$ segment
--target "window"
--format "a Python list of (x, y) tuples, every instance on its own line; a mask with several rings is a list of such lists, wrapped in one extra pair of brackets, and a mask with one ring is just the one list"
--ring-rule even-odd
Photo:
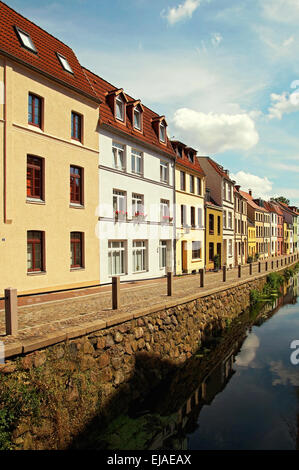
[(231, 258), (232, 256), (232, 247), (233, 243), (231, 239), (229, 239), (228, 242), (229, 242), (228, 245), (228, 254)]
[(39, 231), (27, 231), (27, 272), (40, 272), (44, 270), (44, 257), (43, 253), (44, 249), (44, 236), (43, 232)]
[(191, 163), (194, 163), (194, 156), (192, 152), (189, 152), (188, 154), (188, 158)]
[(160, 133), (160, 141), (164, 143), (166, 143), (166, 129), (165, 125), (161, 123), (159, 127)]
[(125, 146), (114, 142), (112, 143), (113, 163), (113, 167), (120, 170), (124, 171), (125, 169)]
[(178, 156), (178, 157), (182, 158), (182, 151), (183, 153), (182, 147), (178, 146), (176, 148), (176, 153)]
[(221, 218), (219, 215), (217, 218), (217, 234), (220, 235), (221, 233)]
[(230, 184), (228, 184), (228, 200), (231, 201), (232, 201), (232, 189)]
[(166, 183), (168, 182), (168, 164), (163, 162), (160, 162), (160, 181)]
[(59, 60), (64, 70), (72, 74), (73, 74), (73, 71), (68, 62), (66, 58), (60, 54), (58, 53), (56, 53)]
[(71, 138), (77, 140), (81, 142), (82, 140), (82, 117), (80, 114), (73, 112), (71, 114)]
[(159, 248), (159, 263), (160, 269), (165, 268), (166, 268), (167, 262), (167, 241), (161, 240), (160, 239)]
[(194, 176), (192, 175), (190, 175), (190, 193), (194, 193)]
[(29, 93), (28, 98), (28, 124), (30, 124), (41, 128), (42, 126), (42, 99), (33, 94)]
[(160, 213), (161, 221), (168, 222), (172, 220), (172, 218), (170, 218), (169, 203), (169, 202), (170, 201), (161, 199), (160, 204)]
[(209, 234), (214, 234), (214, 216), (213, 214), (209, 214)]
[(228, 228), (230, 228), (231, 230), (232, 226), (232, 213), (230, 212), (228, 212)]
[(70, 166), (70, 202), (74, 204), (84, 205), (83, 204), (83, 171), (81, 168), (74, 166)]
[(125, 191), (113, 190), (113, 209), (114, 215), (117, 219), (121, 217), (126, 218), (127, 213), (126, 208), (126, 195)]
[(70, 237), (71, 259), (71, 263), (70, 261), (71, 268), (82, 268), (83, 266), (83, 234), (80, 232), (71, 232)]
[(202, 209), (201, 208), (198, 208), (198, 226), (200, 227), (204, 226), (203, 225)]
[(131, 156), (131, 168), (133, 173), (141, 175), (142, 173), (142, 157), (143, 157), (142, 153), (132, 149)]
[(187, 222), (187, 214), (186, 207), (185, 205), (181, 205), (181, 226), (186, 226)]
[(31, 51), (37, 53), (37, 51), (31, 38), (29, 34), (22, 30), (17, 27), (15, 27), (17, 34), (22, 46)]
[(213, 261), (214, 257), (214, 244), (215, 243), (211, 242), (209, 244), (209, 261)]
[(191, 207), (191, 226), (194, 227), (195, 227), (195, 207)]
[(201, 259), (201, 242), (199, 241), (192, 241), (192, 260), (197, 259)]
[(125, 274), (125, 247), (123, 241), (108, 241), (108, 271), (110, 276), (116, 275), (120, 275)]
[(227, 213), (225, 210), (223, 213), (223, 227), (226, 228), (227, 226)]
[(32, 156), (27, 156), (27, 198), (32, 198), (36, 199), (43, 200), (43, 160), (40, 158)]
[(201, 195), (202, 194), (202, 190), (201, 179), (197, 177), (197, 195)]
[(132, 195), (132, 216), (134, 217), (141, 216), (145, 216), (144, 211), (143, 199), (143, 195), (142, 195), (134, 193)]
[(185, 172), (181, 171), (180, 172), (180, 189), (184, 191), (186, 190), (186, 177)]
[(137, 107), (135, 107), (134, 110), (134, 128), (138, 130), (141, 130), (141, 110)]
[(226, 183), (227, 182), (223, 181), (223, 199), (227, 200), (226, 199)]
[(116, 118), (119, 120), (124, 121), (124, 103), (123, 99), (119, 96), (117, 96), (116, 99)]
[(133, 241), (133, 272), (137, 272), (146, 271), (146, 255), (147, 257), (146, 242), (144, 241)]

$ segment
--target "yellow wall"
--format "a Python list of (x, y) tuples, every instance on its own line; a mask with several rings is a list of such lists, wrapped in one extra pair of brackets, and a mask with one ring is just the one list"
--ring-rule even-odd
[[(223, 260), (222, 244), (223, 222), (223, 214), (221, 210), (218, 210), (208, 206), (206, 208), (206, 265), (206, 269), (214, 269), (214, 262), (209, 260), (209, 244), (213, 242), (214, 248), (214, 256), (217, 255), (217, 244), (221, 244), (221, 257), (220, 262), (222, 266)], [(209, 230), (209, 216), (210, 214), (214, 215), (214, 232), (212, 235)], [(218, 215), (220, 218), (220, 235), (218, 235)]]
[(248, 226), (248, 256), (250, 256), (254, 257), (256, 252), (256, 232), (255, 227), (252, 227)]
[[(177, 238), (176, 247), (176, 274), (183, 274), (182, 251), (182, 242), (186, 242), (186, 247), (187, 267), (186, 272), (191, 273), (195, 270), (204, 269), (204, 249), (205, 237), (203, 228), (190, 228), (187, 233), (181, 226), (181, 205), (186, 205), (188, 217), (190, 217), (190, 208), (195, 207), (196, 224), (197, 226), (198, 208), (202, 208), (202, 223), (203, 227), (205, 218), (204, 209), (205, 179), (195, 172), (189, 171), (184, 167), (177, 165), (175, 173), (176, 201), (176, 234)], [(202, 182), (202, 195), (200, 196), (189, 192), (189, 175), (191, 174), (195, 176), (195, 192), (196, 190), (196, 177), (200, 177)], [(201, 258), (197, 260), (192, 260), (192, 241), (200, 241), (202, 245), (201, 254)], [(184, 171), (186, 174), (186, 191), (180, 191), (180, 171)]]
[[(7, 218), (9, 223), (4, 224), (1, 212), (0, 259), (0, 295), (7, 286), (15, 287), (21, 292), (32, 292), (86, 285), (96, 285), (99, 281), (99, 269), (98, 240), (95, 234), (97, 220), (96, 213), (98, 202), (98, 136), (96, 131), (98, 119), (98, 108), (97, 104), (30, 71), (19, 65), (8, 61), (7, 72)], [(26, 198), (26, 174), (27, 154), (31, 154), (44, 158), (45, 176), (45, 204), (27, 203)], [(46, 273), (34, 274), (27, 274), (27, 230), (45, 231)], [(84, 167), (84, 209), (77, 209), (70, 207), (70, 178), (69, 173), (71, 164)], [(79, 231), (85, 233), (85, 269), (70, 271), (70, 231)], [(44, 98), (44, 132), (28, 124), (28, 95), (29, 91)], [(71, 111), (75, 111), (84, 115), (84, 145), (71, 142)], [(0, 63), (0, 78), (2, 72)], [(3, 178), (1, 173), (1, 186)]]

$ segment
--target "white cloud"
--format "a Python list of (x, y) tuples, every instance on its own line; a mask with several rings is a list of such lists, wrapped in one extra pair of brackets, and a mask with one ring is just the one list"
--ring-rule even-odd
[(299, 16), (299, 5), (298, 0), (260, 0), (260, 1), (264, 15), (267, 19), (281, 23), (294, 23), (298, 22)]
[(294, 172), (296, 173), (299, 172), (299, 165), (293, 165), (281, 163), (277, 163), (273, 162), (272, 165), (272, 167), (277, 169), (285, 171)]
[(221, 152), (232, 149), (238, 149), (247, 150), (258, 144), (259, 136), (256, 130), (254, 121), (250, 118), (248, 114), (237, 114), (231, 115), (227, 114), (205, 113), (186, 108), (181, 108), (176, 111), (174, 115), (173, 122), (174, 129), (181, 135), (183, 140), (200, 149), (200, 153), (212, 153)]
[(212, 35), (211, 42), (214, 47), (216, 47), (222, 42), (223, 38), (221, 34), (219, 33), (213, 33)]
[(295, 368), (287, 367), (281, 362), (283, 361), (278, 361), (276, 362), (274, 361), (270, 363), (270, 369), (274, 375), (275, 373), (277, 378), (273, 378), (272, 383), (274, 386), (277, 385), (286, 385), (290, 384), (296, 387), (299, 386), (299, 377), (298, 372)]
[(253, 193), (253, 197), (261, 197), (268, 200), (271, 196), (272, 189), (273, 183), (266, 177), (262, 177), (241, 171), (240, 171), (235, 174), (231, 173), (231, 178), (237, 182), (241, 186), (241, 190), (248, 192), (248, 189), (251, 189)]
[(236, 364), (239, 366), (243, 367), (247, 367), (251, 364), (251, 367), (255, 367), (253, 362), (256, 356), (257, 351), (260, 345), (260, 341), (258, 337), (253, 333), (245, 340), (241, 350), (236, 359)]
[(287, 47), (294, 42), (294, 36), (292, 36), (290, 37), (284, 41), (283, 42), (283, 46), (286, 47)]
[(167, 18), (168, 23), (172, 25), (178, 22), (183, 20), (192, 18), (193, 14), (200, 5), (200, 0), (185, 0), (184, 4), (180, 4), (176, 7), (173, 7), (169, 8), (167, 13), (165, 15), (165, 10), (161, 11), (161, 15)]
[(278, 118), (276, 119), (281, 119), (284, 114), (289, 114), (294, 112), (299, 111), (299, 93), (297, 90), (292, 93), (284, 92), (281, 94), (272, 93), (271, 96), (272, 105), (269, 109), (268, 117), (271, 119)]

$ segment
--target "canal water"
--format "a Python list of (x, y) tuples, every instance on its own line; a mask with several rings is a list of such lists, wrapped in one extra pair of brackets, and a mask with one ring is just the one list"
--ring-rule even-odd
[(226, 331), (203, 346), (199, 353), (181, 367), (170, 373), (168, 379), (162, 383), (141, 402), (137, 400), (130, 404), (128, 412), (120, 414), (109, 421), (103, 432), (93, 429), (89, 434), (85, 442), (87, 447), (118, 450), (165, 449), (219, 450), (266, 449), (299, 449), (299, 365), (292, 365), (290, 344), (295, 340), (299, 340), (299, 294), (298, 276), (289, 281), (289, 285), (284, 287), (282, 295), (271, 305), (264, 305), (247, 312), (239, 319), (227, 327)]

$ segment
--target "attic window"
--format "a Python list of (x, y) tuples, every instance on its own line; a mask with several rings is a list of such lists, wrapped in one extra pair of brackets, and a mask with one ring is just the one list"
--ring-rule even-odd
[(179, 157), (182, 158), (182, 147), (178, 146), (176, 149), (176, 152)]
[(31, 51), (37, 53), (37, 51), (31, 38), (29, 34), (24, 31), (23, 31), (17, 27), (15, 27), (17, 33), (22, 46)]
[(137, 107), (135, 107), (134, 110), (134, 128), (141, 130), (141, 112), (139, 108)]
[(166, 128), (164, 124), (162, 122), (159, 127), (160, 131), (160, 141), (165, 143), (166, 141)]
[(66, 58), (60, 54), (58, 53), (56, 53), (59, 60), (64, 70), (68, 72), (73, 74), (73, 71), (70, 66)]
[(116, 99), (116, 118), (122, 121), (124, 121), (124, 103), (121, 97), (119, 96), (117, 96)]
[(189, 161), (192, 163), (194, 163), (194, 156), (192, 152), (189, 152), (188, 157)]

